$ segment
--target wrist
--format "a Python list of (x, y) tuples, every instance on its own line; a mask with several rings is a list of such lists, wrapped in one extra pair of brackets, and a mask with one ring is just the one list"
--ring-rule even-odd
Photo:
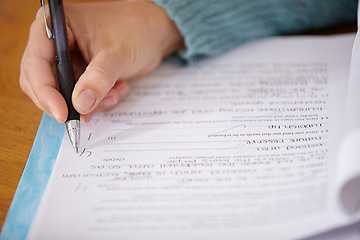
[(146, 3), (148, 8), (152, 9), (152, 17), (153, 19), (152, 24), (154, 24), (150, 29), (156, 29), (156, 33), (159, 38), (159, 49), (161, 49), (161, 54), (163, 58), (179, 50), (184, 47), (184, 40), (182, 35), (175, 23), (168, 15), (165, 9), (153, 2), (145, 0), (146, 1), (140, 0)]

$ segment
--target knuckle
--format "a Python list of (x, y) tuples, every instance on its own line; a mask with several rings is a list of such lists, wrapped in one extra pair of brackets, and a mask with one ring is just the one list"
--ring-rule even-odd
[(28, 84), (27, 84), (26, 80), (22, 74), (20, 74), (19, 83), (20, 87), (22, 90), (22, 91), (26, 93), (27, 87)]
[(34, 19), (38, 20), (43, 18), (43, 10), (41, 6), (37, 11), (36, 16), (36, 18)]
[(27, 62), (23, 59), (21, 64), (20, 71), (19, 84), (22, 90), (26, 93), (28, 88), (29, 83), (28, 83), (27, 72), (26, 67), (25, 69), (24, 64)]
[(30, 26), (30, 33), (31, 35), (32, 31), (33, 33), (37, 25), (37, 22), (35, 21), (33, 21)]
[(92, 72), (94, 72), (96, 76), (102, 76), (96, 79), (97, 83), (101, 87), (107, 88), (111, 88), (115, 83), (116, 77), (115, 78), (115, 73), (109, 67), (106, 63), (98, 63), (95, 65), (89, 66), (88, 69), (89, 70)]
[(129, 72), (134, 72), (136, 71), (138, 55), (139, 50), (140, 51), (137, 46), (137, 44), (121, 43), (123, 44), (118, 43), (120, 44), (116, 44), (112, 50), (115, 54), (114, 54), (121, 63), (123, 67), (125, 67), (128, 71)]
[(39, 24), (43, 25), (43, 27), (45, 23), (44, 16), (44, 10), (45, 12), (45, 17), (49, 28), (51, 28), (50, 19), (50, 11), (48, 5), (45, 5), (45, 10), (41, 7), (37, 10), (34, 22), (33, 22), (35, 27), (36, 26)]
[(98, 74), (96, 75), (101, 75), (101, 77), (97, 79), (98, 83), (99, 84), (100, 84), (107, 87), (108, 86), (112, 85), (112, 78), (113, 80), (112, 74), (100, 67), (92, 67), (91, 70), (92, 71), (96, 73)]
[[(38, 30), (39, 26), (43, 25), (43, 27), (45, 27), (44, 22), (43, 10), (41, 6), (37, 11), (35, 18), (35, 19), (30, 26), (30, 33), (33, 33), (37, 28)], [(48, 22), (48, 18), (47, 16), (47, 20)], [(47, 15), (49, 15), (48, 13)]]

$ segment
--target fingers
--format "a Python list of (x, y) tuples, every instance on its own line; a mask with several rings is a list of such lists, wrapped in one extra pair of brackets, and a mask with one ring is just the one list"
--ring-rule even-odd
[[(113, 54), (102, 51), (93, 59), (79, 79), (75, 86), (72, 97), (73, 104), (76, 110), (81, 114), (87, 114), (94, 111), (101, 101), (103, 105), (99, 108), (106, 109), (110, 108), (127, 94), (128, 90), (128, 84), (116, 84), (118, 80), (122, 77), (120, 67), (126, 68), (126, 66), (119, 63), (120, 60)], [(105, 99), (105, 96), (110, 97)]]
[[(121, 101), (129, 91), (128, 83), (118, 80), (130, 80), (145, 75), (152, 71), (160, 64), (163, 57), (176, 49), (168, 49), (166, 42), (173, 42), (169, 36), (174, 36), (175, 40), (181, 39), (180, 34), (172, 29), (175, 25), (168, 19), (164, 10), (156, 5), (145, 1), (126, 1), (122, 2), (87, 4), (73, 4), (65, 5), (66, 11), (69, 44), (72, 52), (72, 60), (77, 81), (72, 96), (72, 102), (77, 111), (85, 118), (96, 112), (111, 109)], [(67, 119), (67, 107), (65, 101), (59, 92), (56, 77), (55, 54), (52, 40), (47, 39), (42, 12), (40, 8), (30, 32), (28, 45), (23, 57), (20, 76), (20, 84), (22, 88), (30, 97), (39, 108), (56, 118), (59, 123)]]
[(42, 17), (42, 10), (40, 9), (34, 22), (31, 27), (29, 37), (29, 41), (22, 60), (20, 71), (20, 85), (23, 90), (33, 101), (37, 106), (51, 116), (52, 116), (59, 122), (64, 122), (67, 117), (67, 107), (65, 101), (57, 89), (57, 83), (55, 79), (55, 57), (53, 44), (51, 40), (47, 38), (45, 30), (44, 21)]
[[(53, 41), (47, 38), (42, 13), (42, 9), (39, 9), (35, 20), (31, 27), (30, 31), (28, 44), (22, 60), (20, 74), (20, 85), (22, 89), (33, 101), (38, 107), (49, 115), (53, 117), (59, 122), (64, 122), (67, 118), (67, 107), (65, 101), (59, 92), (56, 77), (55, 55), (54, 50)], [(129, 90), (128, 84), (124, 82), (117, 82), (120, 77), (120, 72), (118, 66), (122, 66), (116, 56), (118, 54), (112, 54), (102, 51), (92, 58), (91, 62), (88, 66), (78, 51), (76, 51), (76, 44), (71, 29), (69, 29), (69, 39), (74, 51), (72, 57), (76, 78), (80, 78), (79, 79), (73, 94), (73, 103), (77, 110), (82, 114), (92, 113), (98, 111), (106, 110), (112, 108), (123, 99)]]
[(130, 88), (127, 82), (122, 81), (118, 81), (102, 100), (95, 111), (103, 111), (111, 109), (115, 107), (119, 102), (123, 100), (130, 90)]
[[(21, 88), (31, 97), (38, 107), (44, 111), (49, 115), (55, 118), (60, 123), (64, 122), (67, 118), (68, 113), (67, 108), (65, 101), (62, 96), (57, 90), (56, 83), (54, 78), (53, 71), (47, 67), (49, 63), (40, 59), (35, 60), (33, 57), (34, 64), (31, 69), (26, 72), (22, 78), (25, 83), (20, 85), (24, 86)], [(32, 79), (32, 81), (26, 80), (28, 79)], [(25, 62), (24, 65), (28, 65)]]
[(81, 116), (82, 121), (87, 122), (88, 122), (93, 114), (97, 112), (105, 111), (109, 110), (113, 108), (123, 100), (129, 92), (130, 88), (127, 82), (123, 81), (117, 81), (113, 88), (109, 91), (105, 97), (99, 104), (91, 113), (82, 115)]

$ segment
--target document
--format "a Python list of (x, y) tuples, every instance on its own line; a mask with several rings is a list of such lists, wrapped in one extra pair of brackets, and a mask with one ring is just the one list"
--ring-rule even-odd
[(360, 79), (349, 80), (352, 49), (355, 35), (350, 34), (332, 37), (291, 37), (269, 38), (249, 43), (221, 56), (203, 59), (190, 67), (182, 67), (167, 61), (151, 75), (131, 83), (131, 94), (112, 111), (95, 114), (88, 123), (82, 123), (80, 149), (77, 155), (65, 136), (45, 192), (29, 233), (28, 239), (227, 239), (300, 239), (360, 220), (360, 124), (353, 120), (360, 116), (359, 101), (351, 102), (360, 95), (360, 88), (350, 88), (359, 85)]

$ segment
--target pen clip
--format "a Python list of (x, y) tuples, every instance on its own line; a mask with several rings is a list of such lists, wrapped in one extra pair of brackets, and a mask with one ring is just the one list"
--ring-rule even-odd
[(49, 39), (53, 38), (53, 36), (52, 32), (49, 28), (47, 24), (45, 10), (44, 0), (40, 0), (41, 6), (43, 10), (44, 19), (45, 23), (46, 32)]

